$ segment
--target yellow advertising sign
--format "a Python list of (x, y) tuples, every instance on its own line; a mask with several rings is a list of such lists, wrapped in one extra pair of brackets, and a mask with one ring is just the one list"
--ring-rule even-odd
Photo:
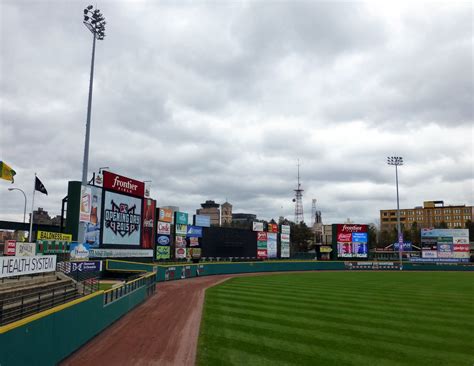
[(71, 234), (67, 234), (54, 232), (38, 231), (37, 236), (37, 240), (49, 240), (64, 241), (71, 242), (72, 240), (72, 236)]
[(328, 246), (321, 246), (320, 248), (320, 252), (323, 253), (328, 253), (332, 252), (332, 248)]

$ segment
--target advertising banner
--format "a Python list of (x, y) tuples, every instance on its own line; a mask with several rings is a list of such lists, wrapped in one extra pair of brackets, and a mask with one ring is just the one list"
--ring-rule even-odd
[(91, 203), (89, 219), (90, 220), (81, 222), (79, 225), (84, 225), (84, 244), (88, 244), (92, 247), (98, 247), (100, 243), (101, 218), (102, 206), (102, 189), (98, 187), (88, 186), (88, 191), (90, 195)]
[(267, 241), (257, 241), (257, 248), (260, 249), (267, 249)]
[(0, 278), (4, 278), (8, 277), (47, 272), (52, 272), (56, 270), (56, 255), (40, 255), (42, 256), (22, 257), (13, 256), (11, 257), (0, 256)]
[(194, 237), (198, 238), (202, 237), (202, 227), (189, 225), (187, 227), (187, 231), (186, 236), (189, 237)]
[(157, 235), (156, 242), (158, 245), (163, 246), (169, 246), (170, 244), (170, 236), (168, 235)]
[[(403, 245), (402, 251), (412, 251), (412, 242), (404, 242)], [(399, 243), (397, 242), (393, 244), (393, 250), (395, 251), (399, 251)]]
[(114, 258), (135, 257), (153, 257), (153, 250), (147, 249), (106, 249), (100, 248), (102, 249), (89, 249), (89, 257), (94, 258)]
[(4, 246), (4, 255), (7, 256), (15, 256), (16, 252), (16, 240), (6, 240)]
[(278, 226), (277, 224), (269, 223), (268, 226), (268, 232), (273, 233), (277, 233), (278, 231)]
[(438, 252), (435, 250), (422, 250), (422, 258), (437, 258), (438, 256)]
[(470, 245), (468, 244), (454, 244), (453, 247), (453, 251), (456, 252), (470, 252)]
[(144, 197), (145, 189), (145, 183), (129, 178), (106, 171), (103, 171), (103, 187), (112, 191), (119, 192), (138, 197)]
[(142, 232), (142, 243), (141, 247), (145, 249), (153, 249), (154, 245), (155, 237), (154, 225), (155, 219), (156, 205), (156, 201), (149, 199), (143, 199)]
[(104, 220), (103, 237), (102, 244), (125, 245), (140, 245), (141, 229), (141, 225), (142, 221), (141, 217), (142, 211), (141, 199), (136, 198), (116, 193), (106, 191), (104, 203)]
[(352, 250), (353, 256), (361, 258), (366, 258), (368, 255), (368, 246), (366, 243), (354, 242), (352, 244)]
[(465, 237), (469, 238), (469, 230), (467, 229), (442, 229), (426, 228), (422, 228), (421, 231), (421, 237), (443, 237), (441, 236), (448, 237)]
[(66, 274), (81, 272), (98, 272), (102, 271), (102, 261), (85, 261), (81, 262), (61, 262), (57, 264), (57, 269), (62, 272)]
[(289, 258), (290, 256), (290, 248), (289, 244), (286, 244), (282, 242), (281, 245), (281, 258)]
[(282, 232), (281, 237), (281, 241), (289, 242), (290, 240), (290, 234), (283, 234)]
[(178, 259), (182, 259), (186, 258), (186, 248), (176, 248), (175, 251), (175, 258)]
[(457, 251), (452, 253), (452, 258), (465, 258), (469, 259), (470, 257), (470, 253), (469, 251), (465, 251), (463, 252)]
[(72, 240), (72, 236), (71, 234), (67, 234), (54, 232), (38, 231), (37, 234), (37, 240), (47, 240), (66, 241), (71, 242)]
[(188, 258), (193, 259), (197, 259), (201, 258), (201, 248), (188, 248), (187, 250), (187, 254)]
[(187, 225), (188, 223), (188, 214), (183, 212), (175, 212), (175, 224)]
[(264, 259), (268, 258), (267, 257), (267, 250), (265, 249), (257, 249), (257, 258)]
[(178, 224), (176, 225), (176, 229), (175, 231), (176, 235), (182, 235), (186, 236), (187, 232), (187, 225), (182, 224)]
[(321, 246), (320, 249), (320, 253), (328, 253), (332, 252), (332, 248), (329, 246)]
[(168, 246), (157, 246), (156, 248), (156, 252), (155, 259), (159, 260), (170, 259), (170, 247)]
[(465, 244), (469, 245), (469, 238), (467, 237), (453, 237), (453, 244)]
[(469, 258), (409, 258), (410, 262), (421, 263), (452, 263), (469, 262)]
[(286, 234), (290, 235), (290, 225), (281, 225), (281, 232), (282, 234)]
[(259, 222), (253, 222), (252, 225), (253, 229), (251, 230), (256, 231), (258, 231), (259, 232), (264, 230), (264, 226), (263, 223)]
[(368, 231), (368, 227), (367, 225), (353, 224), (337, 224), (337, 233), (367, 233)]
[(199, 238), (195, 237), (190, 237), (189, 239), (189, 243), (191, 247), (194, 247), (199, 246)]
[(267, 241), (267, 232), (258, 232), (257, 235), (257, 240), (260, 241)]
[(171, 231), (171, 224), (167, 222), (163, 222), (159, 221), (157, 223), (157, 234), (162, 235), (170, 235)]
[(17, 242), (16, 245), (16, 256), (35, 256), (36, 254), (36, 244), (34, 243)]
[(170, 209), (163, 208), (159, 208), (158, 220), (164, 222), (172, 223), (173, 219), (173, 211)]
[(88, 244), (74, 242), (70, 244), (70, 258), (73, 260), (88, 260), (89, 258), (89, 254), (90, 248)]
[(338, 233), (337, 236), (337, 242), (339, 243), (352, 242), (352, 234), (350, 233)]
[(175, 239), (175, 244), (176, 248), (186, 248), (186, 238), (183, 236), (176, 236)]
[(342, 242), (338, 242), (337, 244), (338, 252), (338, 256), (341, 257), (351, 257), (353, 256), (352, 249), (352, 243), (350, 242), (346, 243)]
[(277, 256), (277, 234), (276, 232), (274, 233), (268, 233), (267, 236), (267, 254), (268, 258), (276, 258)]
[(79, 221), (82, 222), (90, 222), (91, 210), (92, 199), (91, 196), (91, 190), (90, 186), (86, 186), (82, 185), (81, 188), (81, 199), (80, 206)]
[(368, 241), (368, 233), (353, 233), (352, 236), (352, 242), (367, 243)]
[(195, 226), (206, 227), (210, 227), (211, 225), (210, 216), (204, 215), (194, 215), (194, 224)]

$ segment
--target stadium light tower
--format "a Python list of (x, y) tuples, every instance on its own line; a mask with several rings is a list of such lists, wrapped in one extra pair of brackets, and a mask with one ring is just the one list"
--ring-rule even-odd
[(99, 9), (93, 9), (93, 5), (88, 5), (83, 12), (84, 17), (83, 22), (86, 27), (90, 30), (93, 36), (92, 56), (91, 65), (88, 102), (87, 115), (86, 129), (82, 176), (82, 184), (87, 186), (87, 176), (88, 168), (89, 150), (90, 128), (93, 83), (96, 40), (103, 40), (105, 36), (105, 29), (106, 21)]
[(399, 245), (399, 254), (400, 266), (400, 270), (402, 270), (403, 266), (402, 261), (403, 241), (403, 237), (401, 231), (400, 216), (399, 203), (399, 199), (398, 176), (398, 166), (404, 165), (403, 164), (403, 158), (401, 157), (393, 156), (391, 157), (387, 157), (387, 164), (389, 165), (393, 165), (395, 166), (396, 176), (396, 182), (397, 204), (397, 233), (398, 238), (397, 238)]

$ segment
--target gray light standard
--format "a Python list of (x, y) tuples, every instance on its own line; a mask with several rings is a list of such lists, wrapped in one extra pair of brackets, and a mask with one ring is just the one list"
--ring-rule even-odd
[(23, 223), (25, 223), (26, 216), (26, 212), (27, 200), (25, 192), (21, 189), (17, 188), (8, 188), (9, 191), (13, 191), (16, 190), (21, 191), (24, 197), (24, 210)]
[(402, 260), (403, 242), (400, 243), (401, 233), (400, 215), (399, 206), (399, 200), (398, 177), (398, 166), (404, 165), (403, 164), (403, 158), (401, 157), (391, 156), (393, 157), (387, 157), (387, 164), (389, 165), (393, 165), (395, 166), (396, 174), (396, 181), (397, 203), (397, 237), (398, 235), (397, 239), (399, 243), (399, 254), (400, 266), (400, 270), (402, 270), (403, 264), (402, 265)]
[(96, 40), (103, 40), (105, 36), (105, 26), (106, 24), (105, 19), (98, 9), (93, 10), (93, 6), (89, 5), (84, 10), (84, 20), (83, 22), (87, 28), (91, 31), (93, 38), (92, 56), (91, 65), (89, 89), (86, 129), (83, 164), (82, 181), (82, 185), (87, 185), (88, 159), (89, 157), (89, 148), (90, 128), (91, 112), (93, 81), (94, 71), (95, 49)]

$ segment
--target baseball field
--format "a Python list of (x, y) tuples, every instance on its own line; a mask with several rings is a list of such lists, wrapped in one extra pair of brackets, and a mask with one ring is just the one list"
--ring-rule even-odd
[(461, 365), (472, 366), (474, 362), (474, 275), (470, 272), (312, 272), (250, 277), (236, 277), (207, 290), (198, 344), (197, 365), (429, 365)]

